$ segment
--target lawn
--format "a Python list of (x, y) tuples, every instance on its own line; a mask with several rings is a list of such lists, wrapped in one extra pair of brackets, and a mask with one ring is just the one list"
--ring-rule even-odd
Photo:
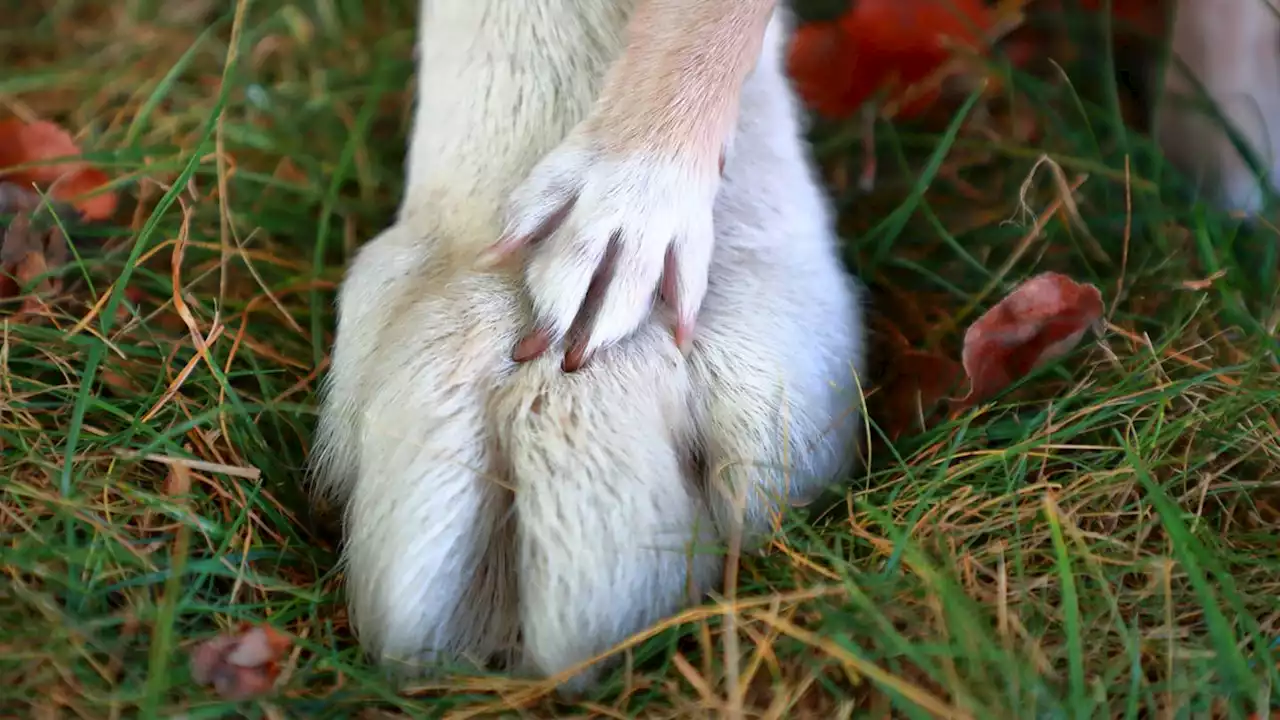
[[(38, 718), (487, 716), (699, 717), (1124, 718), (1272, 717), (1280, 706), (1280, 338), (1280, 245), (1269, 221), (1249, 228), (1196, 202), (1141, 132), (1127, 130), (1103, 39), (1053, 72), (1012, 72), (997, 56), (986, 96), (949, 105), (941, 118), (877, 126), (878, 183), (869, 195), (855, 189), (863, 156), (857, 121), (815, 124), (814, 146), (840, 210), (847, 260), (870, 288), (875, 333), (864, 466), (824, 502), (787, 516), (768, 552), (741, 560), (734, 601), (711, 599), (636, 640), (598, 698), (574, 707), (557, 705), (545, 684), (496, 676), (457, 677), (398, 693), (361, 655), (346, 625), (332, 529), (311, 514), (301, 492), (331, 339), (335, 291), (351, 253), (390, 221), (401, 191), (415, 12), (413, 0), (294, 0), (279, 2), (41, 0), (11, 5), (0, 22), (0, 119), (50, 120), (68, 129), (122, 197), (111, 222), (69, 228), (74, 254), (45, 310), (16, 317), (18, 299), (0, 302), (0, 716)], [(1049, 269), (1098, 286), (1106, 302), (1105, 329), (988, 404), (951, 413), (932, 411), (944, 389), (923, 387), (955, 370), (965, 328), (1022, 280)], [(243, 622), (266, 623), (293, 638), (274, 691), (254, 702), (226, 701), (190, 679), (191, 647)]]

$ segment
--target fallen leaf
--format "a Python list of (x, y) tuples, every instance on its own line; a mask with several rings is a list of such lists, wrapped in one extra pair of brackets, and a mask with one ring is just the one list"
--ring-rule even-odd
[(888, 91), (891, 101), (903, 101), (896, 114), (901, 117), (915, 117), (929, 108), (941, 94), (941, 87), (928, 88), (904, 98), (903, 92), (934, 74), (960, 46), (976, 51), (985, 45), (981, 35), (995, 24), (994, 12), (980, 0), (858, 0), (836, 21), (804, 24), (795, 31), (788, 59), (788, 70), (803, 100), (818, 113), (833, 118), (846, 118), (879, 92)]
[(891, 370), (881, 382), (880, 389), (882, 396), (877, 402), (875, 418), (891, 442), (912, 431), (919, 432), (931, 426), (940, 409), (940, 403), (948, 398), (964, 377), (964, 371), (958, 362), (943, 355), (916, 349), (905, 349), (895, 353), (891, 363)]
[(1077, 345), (1088, 328), (1102, 317), (1103, 305), (1100, 291), (1094, 285), (1078, 283), (1066, 276), (1050, 272), (1030, 278), (972, 324), (965, 333), (961, 362), (970, 380), (970, 391), (960, 403), (971, 404), (989, 398), (1037, 367), (1065, 354)]
[(269, 692), (280, 672), (279, 661), (291, 645), (291, 639), (267, 625), (250, 625), (246, 623), (234, 634), (218, 636), (197, 645), (191, 653), (191, 677), (199, 685), (211, 685), (218, 695), (228, 700), (243, 700)]
[[(78, 158), (81, 152), (69, 133), (55, 124), (42, 121), (27, 123), (17, 119), (0, 121), (0, 171), (6, 181), (22, 186), (37, 185), (46, 188), (55, 199), (70, 201), (87, 221), (103, 220), (114, 214), (117, 204), (117, 198), (114, 192), (103, 192), (90, 197), (84, 197), (109, 183), (109, 176)], [(6, 171), (7, 168), (38, 162), (43, 164), (15, 171)]]
[[(30, 294), (25, 297), (16, 317), (39, 312), (45, 303), (42, 298), (57, 293), (61, 288), (61, 280), (56, 276), (47, 275), (50, 269), (60, 267), (69, 257), (67, 241), (61, 227), (69, 218), (63, 217), (55, 219), (37, 194), (9, 183), (0, 183), (0, 214), (12, 215), (10, 222), (0, 230), (0, 299), (15, 297), (23, 288), (30, 286)], [(53, 213), (63, 210), (63, 215), (73, 212), (54, 204)]]

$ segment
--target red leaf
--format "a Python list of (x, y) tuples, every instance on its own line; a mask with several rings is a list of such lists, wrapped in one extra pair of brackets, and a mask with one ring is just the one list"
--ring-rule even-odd
[(970, 382), (970, 390), (963, 403), (975, 403), (990, 397), (1039, 366), (1068, 352), (1076, 346), (1088, 328), (1102, 316), (1103, 304), (1100, 291), (1092, 285), (1078, 283), (1059, 273), (1045, 273), (1029, 279), (971, 325), (965, 334), (962, 361)]
[(280, 673), (279, 661), (291, 645), (291, 639), (267, 625), (252, 626), (244, 623), (236, 634), (218, 636), (196, 646), (191, 653), (191, 678), (200, 685), (211, 685), (219, 696), (232, 700), (243, 700), (269, 691)]
[(28, 124), (16, 119), (0, 121), (0, 170), (29, 163), (46, 162), (37, 166), (3, 174), (5, 180), (22, 185), (36, 184), (48, 188), (54, 198), (71, 202), (87, 221), (103, 220), (114, 214), (117, 204), (117, 196), (112, 192), (101, 193), (91, 197), (82, 197), (106, 185), (110, 179), (105, 173), (77, 158), (82, 152), (67, 132), (53, 123), (40, 121)]
[[(848, 116), (883, 88), (896, 94), (929, 77), (951, 57), (951, 43), (976, 49), (982, 46), (981, 34), (995, 22), (992, 11), (980, 0), (859, 0), (834, 23), (815, 23), (799, 27), (795, 35), (789, 58), (789, 71), (801, 96), (815, 111), (833, 118)], [(935, 101), (939, 93), (935, 88), (914, 96), (901, 107), (898, 114), (904, 118), (921, 114)]]
[(874, 416), (891, 442), (912, 431), (920, 432), (931, 426), (939, 406), (958, 385), (963, 377), (963, 370), (953, 359), (935, 353), (907, 348), (894, 353), (891, 362), (891, 368), (882, 382), (881, 390)]

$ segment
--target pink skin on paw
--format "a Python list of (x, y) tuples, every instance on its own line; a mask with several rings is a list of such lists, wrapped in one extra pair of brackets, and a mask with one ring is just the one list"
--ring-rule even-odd
[(545, 329), (536, 329), (517, 343), (513, 352), (512, 359), (519, 364), (536, 358), (543, 354), (550, 346), (550, 332)]
[(675, 343), (682, 354), (687, 356), (692, 346), (694, 323), (695, 317), (681, 317), (677, 283), (678, 274), (677, 261), (673, 247), (667, 251), (665, 260), (664, 271), (660, 288), (660, 297), (667, 305), (675, 311), (677, 317), (674, 332)]

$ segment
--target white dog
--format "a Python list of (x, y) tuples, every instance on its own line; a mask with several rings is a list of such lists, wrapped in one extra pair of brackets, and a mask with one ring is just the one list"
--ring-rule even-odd
[[(317, 489), (345, 507), (345, 559), (352, 623), (369, 653), (414, 674), (445, 658), (499, 663), (539, 675), (560, 675), (704, 595), (721, 578), (724, 544), (740, 534), (758, 543), (784, 504), (806, 500), (849, 468), (854, 456), (864, 335), (859, 287), (839, 261), (831, 214), (803, 145), (797, 106), (782, 69), (787, 22), (772, 0), (421, 0), (416, 119), (409, 149), (407, 190), (396, 224), (363, 247), (348, 272), (339, 297), (339, 325), (321, 418)], [(1218, 160), (1225, 201), (1253, 208), (1254, 198), (1219, 144), (1187, 147), (1198, 160)], [(1188, 57), (1211, 85), (1234, 88), (1233, 76), (1208, 54)], [(1257, 73), (1240, 82), (1275, 87), (1274, 50)], [(599, 663), (567, 679), (566, 690), (585, 690), (603, 669)], [(1171, 118), (1166, 133), (1201, 132)], [(1187, 0), (1217, 7), (1256, 0)]]
[[(439, 659), (501, 660), (540, 676), (566, 671), (701, 597), (721, 579), (725, 542), (738, 532), (758, 543), (785, 502), (807, 499), (849, 469), (854, 454), (863, 335), (859, 285), (842, 269), (830, 210), (803, 145), (797, 104), (782, 70), (787, 20), (765, 0), (422, 0), (419, 35), (416, 118), (409, 150), (407, 189), (396, 224), (361, 249), (340, 291), (338, 331), (320, 420), (318, 489), (345, 505), (345, 564), (352, 621), (362, 645), (377, 658), (419, 671)], [(569, 679), (566, 690), (586, 689), (601, 669), (599, 664)], [(503, 262), (522, 245), (526, 262)]]
[[(1156, 114), (1156, 135), (1166, 155), (1199, 182), (1208, 199), (1226, 209), (1253, 215), (1263, 210), (1267, 188), (1274, 192), (1280, 185), (1280, 8), (1275, 0), (1176, 0), (1171, 40), (1175, 61), (1167, 65), (1163, 101)], [(1223, 126), (1225, 119), (1261, 165), (1260, 173), (1251, 168)], [(1201, 92), (1217, 106), (1218, 118), (1201, 103)]]

